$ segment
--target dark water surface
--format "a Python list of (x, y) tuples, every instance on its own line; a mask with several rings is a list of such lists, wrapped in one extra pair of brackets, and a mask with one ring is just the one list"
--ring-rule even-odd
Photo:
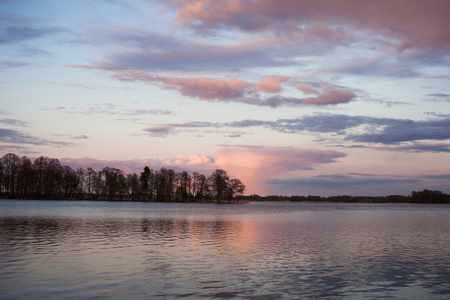
[(332, 299), (450, 299), (450, 205), (291, 203), (255, 203), (240, 205), (58, 201), (0, 200), (0, 299), (77, 299), (81, 298), (134, 299), (300, 299), (309, 298)]

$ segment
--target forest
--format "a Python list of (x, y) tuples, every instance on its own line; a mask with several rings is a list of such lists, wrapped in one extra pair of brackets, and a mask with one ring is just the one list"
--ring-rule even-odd
[(300, 202), (325, 202), (368, 203), (416, 203), (439, 204), (450, 203), (450, 195), (446, 194), (441, 191), (425, 189), (421, 191), (412, 191), (411, 195), (406, 196), (400, 195), (379, 196), (375, 197), (371, 196), (353, 196), (345, 195), (325, 197), (317, 196), (278, 196), (274, 195), (268, 196), (251, 195), (247, 196), (242, 195), (238, 197), (242, 201), (277, 201)]
[(209, 177), (196, 172), (190, 174), (184, 171), (178, 172), (171, 169), (163, 168), (157, 171), (145, 166), (140, 174), (125, 174), (121, 169), (106, 167), (97, 171), (90, 168), (85, 169), (79, 168), (75, 170), (67, 165), (61, 165), (58, 159), (41, 156), (32, 161), (26, 156), (21, 157), (9, 152), (0, 158), (0, 197), (12, 199), (63, 199), (125, 201), (189, 202), (204, 202), (229, 203), (238, 201), (237, 196), (243, 195), (246, 186), (238, 179), (230, 179), (226, 171), (217, 168)]

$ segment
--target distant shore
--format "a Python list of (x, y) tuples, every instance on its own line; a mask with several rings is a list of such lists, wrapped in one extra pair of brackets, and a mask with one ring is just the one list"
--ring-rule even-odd
[(311, 202), (315, 203), (319, 202), (328, 203), (412, 203), (435, 204), (450, 204), (450, 195), (444, 193), (440, 191), (430, 190), (426, 189), (422, 191), (414, 191), (408, 196), (397, 195), (381, 196), (351, 196), (345, 195), (324, 197), (318, 196), (282, 196), (272, 195), (268, 196), (252, 195), (242, 195), (225, 201), (219, 202), (212, 200), (184, 201), (179, 200), (165, 201), (148, 200), (144, 199), (106, 199), (91, 197), (67, 198), (60, 198), (54, 199), (30, 197), (31, 198), (21, 197), (10, 197), (7, 195), (0, 195), (0, 199), (11, 200), (36, 200), (59, 201), (96, 201), (119, 202), (144, 202), (167, 203), (199, 203), (232, 204), (245, 204), (254, 201), (283, 202)]
[(244, 196), (240, 196), (237, 198), (241, 201), (265, 201), (288, 202), (322, 202), (345, 203), (415, 203), (438, 204), (450, 204), (450, 195), (444, 193), (440, 191), (425, 189), (421, 191), (414, 191), (408, 196), (399, 195), (377, 196), (352, 196), (344, 195), (324, 197), (318, 196), (279, 196), (275, 195), (265, 196), (254, 195)]

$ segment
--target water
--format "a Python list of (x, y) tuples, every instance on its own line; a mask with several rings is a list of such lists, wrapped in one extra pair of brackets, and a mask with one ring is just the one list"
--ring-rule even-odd
[(450, 299), (450, 205), (380, 204), (282, 203), (256, 203), (237, 205), (155, 203), (128, 203), (112, 202), (0, 200), (0, 299), (76, 299), (83, 298), (116, 299), (200, 299), (204, 298), (223, 299), (375, 299), (384, 298), (407, 299)]

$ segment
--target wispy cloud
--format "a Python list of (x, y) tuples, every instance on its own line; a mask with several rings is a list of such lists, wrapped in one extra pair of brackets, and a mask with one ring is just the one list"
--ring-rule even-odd
[(432, 93), (427, 95), (430, 99), (430, 100), (434, 101), (445, 102), (450, 102), (450, 94), (442, 93)]
[(31, 149), (32, 148), (16, 145), (0, 145), (0, 152), (3, 153), (13, 153), (26, 155), (33, 154), (37, 154), (40, 153), (36, 151)]
[(68, 32), (68, 30), (58, 26), (52, 26), (47, 24), (43, 21), (22, 16), (2, 13), (2, 25), (0, 28), (0, 41), (4, 44), (18, 44), (16, 43), (40, 38), (52, 34), (64, 32)]
[[(450, 139), (450, 118), (443, 117), (421, 121), (417, 121), (405, 119), (395, 119), (360, 116), (339, 115), (325, 114), (317, 114), (299, 118), (287, 119), (280, 119), (273, 121), (253, 120), (252, 119), (225, 123), (203, 122), (190, 122), (186, 123), (157, 125), (144, 129), (148, 133), (153, 136), (165, 136), (170, 134), (174, 134), (179, 130), (185, 128), (239, 128), (260, 127), (285, 133), (300, 134), (308, 133), (313, 134), (321, 133), (322, 134), (336, 134), (343, 141), (349, 141), (370, 144), (398, 145), (394, 147), (380, 147), (377, 149), (386, 150), (403, 151), (448, 152), (448, 144), (442, 143), (417, 143), (417, 141), (426, 140), (445, 140)], [(404, 145), (399, 145), (404, 142), (414, 142), (414, 144)]]
[(17, 130), (10, 129), (0, 128), (0, 142), (15, 144), (24, 144), (35, 145), (39, 146), (46, 145), (57, 147), (77, 146), (76, 144), (67, 142), (59, 141), (54, 141), (41, 138), (30, 135)]
[(78, 140), (83, 139), (89, 139), (89, 137), (85, 135), (79, 135), (75, 136), (72, 136), (69, 138)]
[(110, 103), (98, 103), (92, 106), (84, 107), (67, 107), (63, 106), (51, 108), (45, 108), (41, 110), (46, 111), (53, 111), (62, 113), (90, 115), (91, 114), (105, 114), (109, 115), (130, 116), (153, 115), (170, 115), (175, 113), (171, 110), (165, 109), (130, 109), (125, 107)]
[(0, 119), (0, 123), (3, 124), (12, 126), (27, 127), (28, 125), (28, 123), (20, 120), (14, 119)]
[(384, 151), (395, 151), (415, 153), (426, 152), (434, 152), (436, 153), (441, 152), (445, 152), (450, 153), (450, 143), (428, 143), (410, 142), (412, 143), (397, 145), (385, 145), (381, 146), (371, 145), (349, 145), (351, 146), (340, 144), (342, 145), (334, 145), (334, 147), (349, 148), (372, 149)]
[(335, 174), (333, 175), (321, 175), (312, 177), (304, 178), (275, 179), (269, 180), (268, 184), (279, 185), (300, 187), (314, 187), (324, 189), (330, 189), (334, 190), (339, 189), (350, 189), (361, 186), (372, 187), (375, 185), (389, 185), (403, 183), (417, 183), (421, 181), (416, 178), (407, 178), (405, 177), (401, 178), (389, 176), (372, 175), (366, 174), (367, 175), (353, 174)]
[(5, 61), (0, 61), (0, 70), (5, 69), (18, 68), (30, 65), (31, 63), (23, 61), (15, 60), (3, 60)]
[(175, 126), (160, 125), (156, 125), (144, 129), (150, 136), (157, 137), (164, 137), (172, 133), (173, 131), (173, 129), (171, 129)]

